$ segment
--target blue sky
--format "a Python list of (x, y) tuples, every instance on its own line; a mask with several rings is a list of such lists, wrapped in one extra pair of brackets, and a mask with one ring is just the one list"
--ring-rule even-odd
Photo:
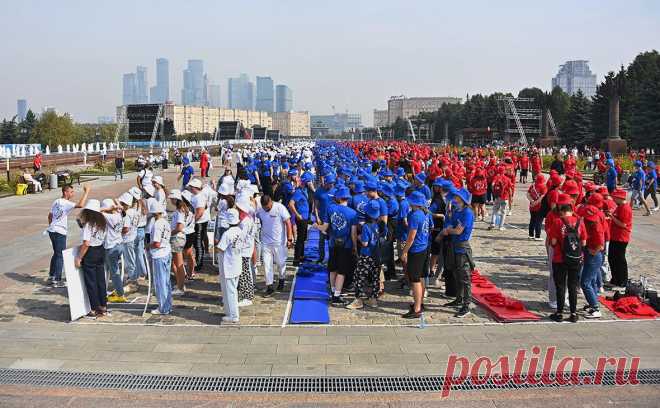
[(641, 51), (660, 48), (660, 2), (652, 0), (502, 1), (341, 1), (202, 1), (136, 0), (92, 1), (6, 0), (0, 18), (0, 118), (15, 115), (17, 98), (25, 98), (36, 112), (46, 105), (72, 113), (77, 121), (95, 121), (98, 115), (113, 115), (121, 99), (121, 75), (135, 70), (135, 65), (147, 65), (150, 85), (155, 83), (155, 59), (162, 56), (170, 60), (170, 92), (179, 100), (183, 69), (188, 59), (204, 59), (207, 74), (221, 86), (222, 98), (225, 103), (227, 78), (243, 71), (251, 76), (271, 75), (276, 83), (287, 83), (294, 91), (294, 108), (320, 114), (346, 110), (362, 113), (364, 123), (371, 124), (373, 108), (384, 108), (390, 95), (425, 96), (450, 96), (518, 90), (528, 85), (547, 89), (560, 64), (569, 59), (587, 59), (600, 80), (605, 73), (631, 61)]

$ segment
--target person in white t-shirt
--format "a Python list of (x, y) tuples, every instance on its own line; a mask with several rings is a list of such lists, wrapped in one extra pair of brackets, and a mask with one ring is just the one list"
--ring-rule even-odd
[(119, 196), (118, 201), (122, 208), (121, 212), (123, 217), (122, 239), (123, 253), (124, 271), (127, 278), (127, 282), (124, 288), (124, 293), (127, 294), (137, 291), (136, 261), (135, 246), (135, 241), (137, 237), (137, 227), (140, 215), (133, 205), (136, 200), (128, 191)]
[(195, 212), (192, 204), (193, 198), (192, 193), (187, 190), (181, 191), (182, 201), (185, 203), (189, 210), (189, 215), (186, 219), (186, 223), (184, 229), (186, 240), (183, 251), (183, 256), (186, 261), (187, 259), (186, 275), (186, 279), (192, 279), (194, 274), (194, 270), (196, 262), (193, 248), (196, 242), (195, 225)]
[(68, 231), (68, 215), (74, 208), (81, 208), (85, 206), (90, 189), (88, 185), (83, 185), (83, 195), (77, 203), (71, 201), (74, 196), (74, 188), (70, 185), (66, 185), (62, 187), (62, 197), (54, 201), (48, 215), (48, 221), (49, 225), (47, 230), (53, 249), (53, 254), (50, 261), (49, 276), (47, 282), (55, 287), (62, 287), (66, 285), (62, 282), (63, 260), (62, 251), (66, 249), (66, 239)]
[(137, 187), (132, 187), (128, 192), (133, 196), (134, 200), (132, 208), (135, 209), (138, 219), (133, 221), (137, 223), (136, 235), (133, 246), (135, 254), (135, 270), (133, 276), (129, 275), (129, 289), (133, 289), (137, 290), (137, 282), (139, 277), (146, 277), (147, 273), (145, 246), (145, 240), (147, 220), (147, 214), (146, 201), (142, 198), (144, 193)]
[(119, 261), (123, 251), (123, 238), (122, 234), (124, 227), (124, 221), (122, 216), (119, 212), (115, 202), (111, 199), (104, 199), (101, 204), (101, 211), (106, 219), (106, 237), (104, 245), (106, 251), (105, 262), (105, 267), (108, 274), (111, 278), (113, 286), (113, 291), (108, 297), (108, 302), (113, 303), (123, 303), (127, 301), (124, 295), (124, 288), (122, 276), (119, 267)]
[(185, 231), (186, 225), (192, 221), (194, 217), (193, 213), (183, 200), (180, 190), (174, 188), (168, 196), (171, 202), (175, 206), (175, 210), (172, 214), (170, 227), (171, 233), (170, 243), (172, 252), (172, 268), (175, 274), (177, 287), (172, 292), (173, 296), (181, 296), (185, 294), (185, 273), (183, 252), (186, 242), (186, 236)]
[(80, 223), (82, 226), (82, 241), (75, 259), (75, 266), (82, 269), (84, 282), (92, 311), (87, 316), (94, 318), (105, 316), (107, 313), (107, 304), (106, 281), (104, 266), (105, 251), (104, 244), (106, 236), (106, 220), (100, 209), (100, 204), (98, 200), (90, 199), (85, 205), (80, 215)]
[(286, 273), (286, 268), (287, 248), (292, 246), (293, 241), (293, 237), (289, 211), (281, 203), (273, 201), (269, 195), (263, 195), (261, 198), (261, 207), (257, 210), (256, 215), (261, 223), (261, 241), (263, 261), (266, 280), (266, 286), (265, 296), (270, 296), (274, 293), (273, 284), (274, 279), (273, 272), (273, 263), (276, 264), (279, 279), (277, 290), (281, 292), (284, 288)]
[(242, 265), (243, 259), (241, 253), (240, 241), (242, 235), (242, 231), (239, 226), (239, 214), (237, 210), (232, 208), (227, 210), (227, 215), (228, 228), (223, 234), (216, 246), (218, 250), (217, 261), (219, 269), (219, 275), (222, 293), (224, 316), (221, 320), (226, 323), (239, 323), (238, 282), (242, 272)]
[(154, 176), (150, 162), (146, 167), (139, 171), (137, 177), (137, 184), (140, 189), (144, 189), (147, 186), (152, 186), (152, 179)]
[(152, 184), (155, 190), (153, 195), (156, 200), (164, 207), (166, 207), (167, 203), (168, 192), (161, 176), (154, 176), (152, 179)]
[(171, 231), (170, 226), (167, 220), (165, 208), (155, 200), (149, 201), (149, 213), (155, 218), (150, 233), (151, 241), (149, 246), (152, 260), (153, 260), (153, 275), (154, 285), (159, 306), (150, 312), (154, 315), (169, 315), (172, 308), (172, 291), (170, 277), (171, 251), (170, 241)]
[(238, 243), (241, 249), (242, 263), (242, 270), (238, 284), (238, 290), (239, 306), (250, 306), (254, 297), (254, 282), (252, 270), (252, 265), (256, 264), (256, 251), (255, 240), (257, 232), (257, 228), (252, 215), (255, 210), (248, 196), (244, 195), (238, 197), (235, 206), (239, 212), (240, 226), (242, 233), (241, 237)]
[(203, 237), (207, 236), (207, 229), (210, 218), (210, 214), (208, 211), (208, 194), (202, 191), (203, 187), (202, 181), (196, 178), (189, 182), (188, 186), (193, 195), (191, 204), (193, 205), (195, 217), (195, 255), (196, 263), (195, 272), (199, 272), (203, 266), (204, 256), (206, 252), (205, 248), (208, 248), (208, 245), (204, 246), (205, 238)]

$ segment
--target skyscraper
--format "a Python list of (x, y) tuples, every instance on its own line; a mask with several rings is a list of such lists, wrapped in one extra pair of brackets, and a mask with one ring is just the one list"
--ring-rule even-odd
[(293, 98), (291, 89), (285, 85), (281, 84), (276, 86), (276, 112), (288, 112), (293, 110)]
[(150, 88), (150, 103), (163, 103), (169, 100), (169, 61), (164, 58), (158, 58), (156, 61), (156, 85)]
[(246, 74), (240, 74), (240, 76), (236, 78), (229, 78), (228, 83), (228, 107), (231, 109), (254, 110), (254, 84), (249, 81), (249, 76)]
[(210, 83), (208, 86), (207, 97), (208, 101), (208, 106), (217, 108), (221, 107), (221, 96), (220, 91), (221, 93), (220, 85)]
[(143, 66), (137, 66), (136, 71), (136, 103), (141, 104), (145, 104), (149, 102), (148, 95), (148, 87), (147, 72), (147, 68)]
[(123, 75), (123, 86), (122, 101), (123, 105), (133, 104), (137, 103), (137, 96), (136, 73), (127, 73)]
[(591, 72), (587, 60), (576, 60), (574, 61), (568, 61), (564, 64), (560, 65), (560, 69), (558, 73), (552, 80), (552, 88), (558, 86), (568, 94), (573, 95), (581, 90), (585, 97), (589, 98), (595, 95), (596, 89), (597, 76)]
[(205, 82), (203, 70), (203, 60), (188, 60), (188, 64), (187, 69), (183, 70), (184, 87), (182, 91), (182, 103), (185, 105), (192, 105), (201, 106), (206, 104), (205, 95), (206, 91), (205, 86)]
[(257, 76), (256, 79), (257, 94), (256, 95), (256, 111), (273, 112), (274, 110), (274, 86), (273, 81), (271, 77), (261, 77)]
[(18, 99), (17, 102), (17, 117), (19, 121), (21, 121), (25, 120), (27, 113), (28, 108), (27, 107), (27, 100), (23, 99)]

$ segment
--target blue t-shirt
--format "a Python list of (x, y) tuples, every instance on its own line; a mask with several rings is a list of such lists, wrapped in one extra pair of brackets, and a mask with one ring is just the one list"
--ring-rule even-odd
[(373, 200), (377, 200), (379, 204), (380, 208), (380, 215), (381, 217), (387, 215), (388, 213), (388, 208), (387, 204), (384, 199), (383, 199), (379, 197), (376, 199), (370, 199), (370, 201)]
[(282, 190), (281, 188), (283, 198), (283, 202), (284, 204), (287, 208), (288, 210), (289, 201), (290, 201), (293, 194), (294, 190), (293, 184), (289, 181), (287, 179), (282, 185)]
[(390, 198), (387, 202), (386, 200), (387, 207), (388, 213), (387, 211), (388, 217), (394, 217), (398, 214), (399, 208), (398, 202), (394, 198)]
[(645, 174), (643, 170), (639, 169), (633, 173), (631, 183), (631, 187), (635, 190), (644, 190), (645, 182)]
[[(458, 227), (459, 223), (464, 227), (463, 232), (459, 235), (451, 235), (451, 239), (453, 243), (462, 242), (468, 241), (471, 236), (474, 224), (474, 213), (470, 207), (466, 207), (461, 210), (454, 208), (450, 222), (452, 228)], [(454, 253), (466, 253), (465, 249), (455, 248)]]
[(358, 212), (358, 217), (364, 220), (365, 216), (361, 214), (365, 213), (367, 203), (369, 202), (369, 198), (367, 197), (365, 193), (361, 193), (354, 196), (353, 195), (352, 202), (352, 208)]
[[(360, 255), (367, 256), (372, 256), (375, 252), (377, 245), (379, 236), (379, 232), (377, 223), (366, 223), (362, 226), (362, 230), (359, 239), (361, 243), (360, 246)], [(362, 243), (367, 243), (367, 246), (363, 246)]]
[(328, 214), (330, 229), (330, 246), (334, 246), (335, 238), (339, 238), (344, 240), (344, 248), (350, 249), (352, 246), (351, 231), (353, 226), (357, 225), (358, 222), (357, 217), (357, 212), (348, 206), (336, 204), (338, 205), (329, 205)]
[(657, 179), (656, 170), (654, 169), (650, 169), (646, 174), (646, 176), (647, 180), (651, 180), (650, 185), (651, 186), (657, 189)]
[(411, 253), (418, 253), (426, 250), (428, 248), (431, 226), (431, 220), (424, 211), (418, 209), (411, 212), (408, 216), (408, 233), (413, 230), (416, 230), (416, 235), (410, 250)]
[(405, 225), (404, 220), (406, 220), (410, 211), (410, 205), (406, 199), (402, 199), (402, 200), (398, 202), (399, 208), (396, 218), (396, 231), (395, 231), (397, 239), (404, 243), (407, 239), (408, 231)]
[(427, 200), (431, 200), (432, 196), (432, 193), (428, 185), (424, 184), (417, 188), (416, 187), (416, 191), (422, 192)]
[(181, 171), (182, 177), (182, 183), (184, 190), (188, 183), (191, 179), (194, 173), (194, 170), (192, 166), (188, 165), (189, 166), (184, 166)]
[(310, 207), (308, 198), (308, 194), (305, 187), (300, 187), (296, 189), (291, 198), (294, 201), (296, 209), (301, 216), (303, 220), (309, 220), (310, 216)]
[(610, 167), (607, 172), (606, 175), (606, 184), (608, 189), (611, 190), (615, 189), (616, 185), (617, 177), (617, 172), (615, 168), (614, 167)]
[(318, 202), (318, 214), (322, 222), (328, 222), (328, 208), (330, 204), (330, 198), (328, 195), (328, 191), (324, 187), (320, 187), (314, 192), (314, 197)]

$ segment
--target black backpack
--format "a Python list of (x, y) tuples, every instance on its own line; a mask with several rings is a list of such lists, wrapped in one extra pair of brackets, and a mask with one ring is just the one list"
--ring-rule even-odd
[(581, 265), (582, 261), (583, 250), (579, 235), (579, 228), (581, 220), (579, 217), (574, 227), (571, 227), (562, 217), (561, 219), (565, 227), (565, 231), (562, 246), (564, 257), (564, 263), (568, 265), (575, 266)]

